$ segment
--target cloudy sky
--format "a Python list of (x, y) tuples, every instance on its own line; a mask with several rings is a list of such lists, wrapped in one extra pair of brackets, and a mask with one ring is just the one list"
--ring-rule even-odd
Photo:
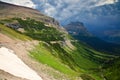
[(2, 1), (11, 3), (15, 4), (29, 7), (34, 8), (39, 10), (45, 14), (55, 18), (56, 19), (62, 24), (67, 24), (68, 22), (75, 21), (80, 21), (84, 23), (87, 27), (92, 29), (94, 27), (102, 27), (100, 26), (104, 27), (109, 26), (113, 27), (120, 24), (120, 0), (0, 0)]

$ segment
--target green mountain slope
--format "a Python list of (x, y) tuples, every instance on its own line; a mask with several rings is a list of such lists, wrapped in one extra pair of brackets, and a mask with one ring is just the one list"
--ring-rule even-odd
[[(29, 40), (36, 40), (40, 41), (38, 46), (36, 46), (36, 48), (31, 51), (29, 55), (36, 60), (41, 63), (46, 64), (51, 67), (67, 75), (72, 79), (74, 80), (75, 77), (83, 76), (81, 77), (86, 78), (83, 80), (85, 80), (88, 78), (99, 80), (102, 80), (101, 73), (99, 73), (96, 71), (101, 69), (99, 67), (106, 61), (113, 58), (115, 56), (110, 56), (96, 51), (88, 47), (82, 43), (77, 42), (77, 41), (72, 38), (67, 34), (63, 32), (65, 31), (60, 31), (53, 27), (49, 26), (47, 26), (42, 22), (37, 21), (33, 19), (28, 18), (23, 20), (24, 19), (18, 18), (10, 18), (12, 19), (8, 19), (2, 20), (0, 21), (1, 23), (0, 27), (3, 34), (9, 35), (19, 39), (24, 40), (25, 38)], [(66, 41), (70, 41), (68, 46), (68, 42)], [(74, 47), (70, 47), (70, 43), (72, 46)], [(18, 30), (21, 29), (23, 30)], [(17, 37), (18, 36), (20, 37)]]
[(119, 68), (120, 64), (120, 58), (117, 58), (113, 60), (106, 63), (106, 65), (104, 65), (103, 69), (106, 80), (119, 80), (120, 78), (119, 73), (120, 75), (120, 66)]
[[(94, 50), (83, 43), (77, 41), (73, 38), (63, 29), (59, 27), (58, 23), (54, 19), (40, 14), (40, 13), (36, 15), (37, 14), (30, 13), (35, 11), (37, 10), (30, 9), (23, 7), (15, 6), (13, 5), (0, 2), (0, 13), (3, 15), (0, 15), (0, 33), (4, 34), (12, 38), (25, 41), (26, 40), (35, 40), (39, 41), (39, 44), (33, 49), (29, 51), (29, 56), (34, 60), (43, 64), (45, 64), (50, 67), (68, 76), (68, 79), (65, 80), (81, 80), (80, 77), (84, 80), (103, 80), (104, 78), (103, 73), (101, 69), (102, 66), (105, 62), (110, 60), (114, 58), (116, 56), (113, 56), (99, 52), (95, 50)], [(8, 11), (8, 8), (12, 10), (13, 10), (12, 13), (8, 13), (3, 17), (4, 14), (2, 13), (6, 13), (3, 11)], [(30, 16), (27, 15), (21, 12), (29, 10), (29, 12), (27, 12)], [(19, 12), (16, 13), (16, 9), (18, 9), (19, 7)], [(14, 11), (15, 13), (17, 15), (13, 15)], [(18, 16), (21, 15), (24, 14), (24, 16)], [(59, 79), (57, 80), (61, 80), (63, 79)]]

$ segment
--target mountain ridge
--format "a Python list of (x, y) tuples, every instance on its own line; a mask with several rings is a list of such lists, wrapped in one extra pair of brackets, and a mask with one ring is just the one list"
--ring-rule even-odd
[(0, 15), (1, 13), (0, 17), (1, 19), (4, 18), (2, 19), (7, 18), (11, 18), (16, 17), (23, 18), (23, 19), (28, 17), (31, 18), (35, 19), (36, 20), (41, 21), (47, 24), (48, 25), (55, 26), (59, 26), (58, 20), (57, 22), (54, 18), (52, 18), (47, 16), (41, 13), (39, 13), (41, 12), (35, 9), (21, 6), (16, 5), (3, 2), (0, 2), (0, 11), (1, 9)]

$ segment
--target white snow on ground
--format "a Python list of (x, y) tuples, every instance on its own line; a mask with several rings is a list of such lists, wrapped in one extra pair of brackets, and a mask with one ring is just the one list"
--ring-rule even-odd
[(0, 69), (5, 71), (17, 77), (24, 78), (30, 80), (42, 80), (42, 78), (38, 75), (37, 74), (35, 71), (30, 68), (19, 58), (15, 55), (13, 51), (7, 48), (3, 47), (1, 47), (0, 50)]

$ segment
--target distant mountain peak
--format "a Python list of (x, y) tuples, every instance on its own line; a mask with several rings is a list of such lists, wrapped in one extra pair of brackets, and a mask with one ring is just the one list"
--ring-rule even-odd
[(75, 35), (87, 36), (91, 36), (91, 33), (87, 32), (89, 31), (87, 30), (82, 22), (77, 21), (75, 22), (71, 22), (65, 26), (65, 28), (70, 34)]

